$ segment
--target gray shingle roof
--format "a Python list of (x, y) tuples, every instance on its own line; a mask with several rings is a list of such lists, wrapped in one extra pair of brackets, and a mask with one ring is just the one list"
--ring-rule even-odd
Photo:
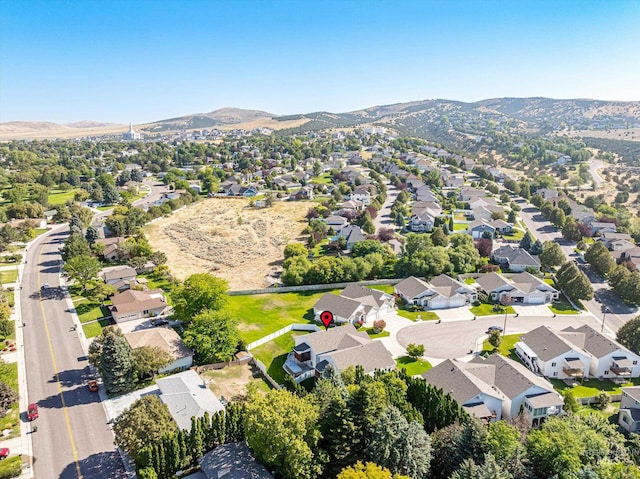
[(621, 390), (623, 393), (628, 395), (633, 399), (640, 402), (640, 386), (634, 386), (630, 387), (622, 387)]
[(507, 285), (513, 288), (513, 285), (509, 283), (505, 277), (495, 272), (483, 274), (476, 279), (476, 283), (481, 287), (481, 289), (488, 293), (506, 285)]
[[(392, 301), (393, 297), (381, 291), (364, 287), (360, 285), (352, 284), (346, 287), (340, 294), (341, 296), (358, 300), (379, 308), (387, 302)], [(367, 301), (370, 297), (371, 301), (367, 302)]]
[(396, 364), (391, 354), (381, 341), (370, 341), (366, 344), (359, 344), (353, 347), (347, 349), (343, 349), (333, 352), (329, 355), (338, 369), (342, 371), (350, 366), (361, 365), (366, 373), (370, 373), (378, 369), (386, 370), (395, 368)]
[(265, 467), (256, 460), (248, 446), (243, 442), (238, 442), (221, 445), (206, 454), (199, 460), (200, 466), (207, 479), (272, 479), (272, 476)]
[(338, 316), (349, 319), (361, 306), (361, 302), (355, 300), (330, 293), (326, 293), (314, 304), (314, 309), (324, 311), (331, 311), (336, 316)]
[(346, 335), (351, 335), (357, 337), (369, 339), (369, 336), (364, 332), (358, 332), (352, 324), (345, 324), (347, 325), (331, 328), (326, 331), (315, 332), (304, 336), (304, 341), (314, 350), (315, 354), (322, 354), (327, 352), (336, 350)]
[(620, 349), (627, 351), (623, 346), (587, 325), (584, 325), (579, 328), (567, 328), (562, 332), (570, 332), (572, 331), (583, 334), (583, 343), (582, 347), (597, 358), (599, 358), (616, 351)]
[(511, 280), (516, 287), (522, 291), (529, 293), (537, 289), (542, 291), (546, 291), (557, 292), (557, 290), (551, 286), (535, 276), (527, 272), (522, 272), (511, 276)]
[(533, 396), (527, 398), (532, 407), (536, 408), (540, 408), (556, 406), (561, 406), (564, 404), (564, 400), (562, 398), (558, 393), (554, 391)]
[(576, 346), (570, 343), (546, 326), (541, 326), (521, 336), (520, 340), (526, 344), (541, 360), (548, 361), (576, 348)]
[(413, 298), (421, 294), (429, 289), (429, 285), (424, 281), (418, 278), (412, 276), (405, 279), (399, 283), (395, 285), (395, 290), (400, 294), (408, 298)]

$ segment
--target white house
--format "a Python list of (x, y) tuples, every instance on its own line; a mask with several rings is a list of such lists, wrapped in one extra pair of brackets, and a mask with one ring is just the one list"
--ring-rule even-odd
[(137, 274), (135, 269), (127, 265), (119, 265), (121, 266), (106, 267), (101, 270), (98, 275), (105, 283), (113, 286), (120, 290), (128, 289), (133, 281), (135, 281)]
[(155, 290), (142, 291), (128, 290), (117, 294), (112, 297), (112, 305), (110, 309), (113, 317), (116, 322), (123, 322), (152, 317), (164, 316), (171, 313), (172, 308), (168, 305), (161, 289), (153, 289)]
[(325, 311), (329, 311), (333, 314), (335, 323), (349, 323), (354, 324), (358, 323), (372, 325), (374, 321), (380, 319), (385, 315), (392, 311), (394, 307), (394, 298), (390, 295), (377, 290), (370, 289), (357, 285), (350, 285), (338, 295), (330, 293), (326, 293), (318, 300), (314, 306), (314, 311), (315, 319), (319, 322), (321, 313)]
[(442, 274), (427, 282), (413, 276), (405, 279), (395, 286), (394, 292), (410, 304), (420, 306), (426, 309), (438, 309), (460, 307), (477, 300), (477, 293), (470, 287), (446, 275)]
[(523, 272), (513, 275), (509, 278), (497, 273), (494, 272), (480, 275), (476, 281), (480, 288), (488, 294), (493, 301), (520, 304), (546, 304), (558, 299), (559, 293), (556, 289), (543, 281), (527, 272)]
[(635, 386), (631, 387), (621, 387), (622, 395), (620, 406), (618, 420), (618, 424), (627, 431), (631, 433), (636, 433), (640, 432), (640, 386)]

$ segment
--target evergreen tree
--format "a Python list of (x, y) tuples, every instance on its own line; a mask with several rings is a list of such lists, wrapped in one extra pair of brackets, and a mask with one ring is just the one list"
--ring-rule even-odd
[(225, 443), (231, 443), (244, 440), (245, 436), (244, 428), (245, 406), (243, 403), (236, 402), (232, 402), (227, 404), (225, 412)]
[(98, 232), (93, 226), (91, 226), (86, 230), (85, 234), (85, 238), (90, 246), (92, 246), (96, 241), (99, 237)]
[(442, 246), (446, 247), (447, 246), (449, 241), (447, 237), (444, 233), (442, 228), (440, 227), (435, 227), (431, 235), (431, 240), (434, 246)]
[(319, 419), (319, 429), (321, 436), (318, 447), (326, 452), (328, 460), (325, 469), (325, 474), (329, 477), (334, 477), (344, 468), (352, 464), (356, 457), (353, 452), (352, 445), (355, 441), (355, 433), (356, 429), (351, 412), (348, 407), (346, 400), (340, 397), (334, 397), (323, 411)]
[(190, 446), (192, 455), (192, 459), (194, 463), (198, 459), (202, 457), (204, 448), (204, 443), (203, 432), (200, 426), (200, 421), (195, 417), (191, 417)]
[(528, 231), (527, 231), (521, 240), (519, 244), (519, 247), (527, 251), (529, 251), (531, 248), (534, 241), (532, 236), (530, 232)]
[(132, 350), (124, 337), (116, 334), (110, 334), (105, 337), (102, 346), (99, 368), (103, 382), (108, 393), (113, 394), (122, 393), (130, 390), (133, 384), (133, 374), (134, 370)]
[(539, 255), (541, 254), (543, 250), (543, 246), (542, 242), (538, 239), (532, 244), (530, 251), (530, 254), (535, 255)]

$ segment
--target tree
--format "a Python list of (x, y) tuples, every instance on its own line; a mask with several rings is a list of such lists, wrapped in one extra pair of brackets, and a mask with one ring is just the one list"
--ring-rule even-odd
[(138, 379), (143, 379), (148, 377), (153, 379), (159, 370), (171, 363), (173, 359), (169, 353), (162, 349), (156, 346), (144, 346), (133, 349), (134, 371), (137, 375)]
[(494, 421), (489, 424), (489, 432), (487, 438), (487, 447), (488, 451), (493, 457), (516, 477), (520, 477), (524, 476), (523, 472), (524, 466), (523, 461), (525, 457), (525, 453), (520, 434), (517, 428), (503, 421)]
[(359, 461), (353, 466), (351, 466), (344, 469), (338, 474), (337, 479), (411, 479), (407, 476), (402, 476), (397, 474), (393, 475), (389, 470), (380, 466), (373, 462), (368, 462), (364, 464)]
[(566, 260), (565, 256), (559, 244), (551, 241), (544, 242), (542, 253), (541, 251), (539, 258), (541, 263), (543, 267), (548, 268), (552, 268), (561, 266)]
[[(614, 287), (614, 290), (619, 297), (626, 303), (633, 306), (640, 304), (640, 272), (634, 271), (622, 277)], [(626, 269), (625, 265), (620, 267)]]
[(72, 233), (67, 239), (61, 251), (62, 260), (67, 261), (71, 258), (84, 255), (89, 257), (91, 254), (90, 248), (87, 241), (82, 234), (76, 233)]
[(87, 284), (96, 277), (101, 268), (99, 260), (92, 256), (86, 255), (85, 254), (69, 258), (66, 262), (63, 269), (68, 274), (69, 278), (75, 281), (81, 285), (83, 292), (86, 291)]
[(532, 244), (530, 251), (530, 254), (535, 255), (539, 255), (541, 254), (543, 250), (543, 246), (542, 242), (538, 239)]
[(565, 389), (560, 392), (564, 400), (563, 410), (573, 413), (578, 411), (580, 407), (580, 404), (576, 398), (574, 392), (570, 389)]
[(167, 262), (167, 258), (166, 254), (160, 251), (154, 251), (148, 256), (148, 260), (152, 262), (154, 265), (159, 266), (163, 265)]
[(301, 243), (292, 243), (285, 246), (284, 253), (284, 257), (285, 259), (289, 258), (293, 256), (308, 256), (309, 253), (307, 248)]
[(498, 349), (502, 341), (502, 332), (498, 330), (492, 330), (490, 334), (489, 333), (488, 341), (491, 346), (496, 350)]
[(431, 459), (431, 442), (429, 437), (421, 426), (414, 422), (409, 424), (397, 407), (390, 406), (379, 419), (372, 430), (372, 439), (368, 449), (368, 456), (379, 464), (395, 473), (407, 475), (413, 479), (424, 479), (428, 477), (429, 467)]
[(186, 345), (194, 349), (197, 362), (201, 364), (208, 364), (226, 361), (230, 360), (235, 352), (240, 338), (237, 328), (237, 323), (236, 319), (232, 317), (228, 311), (203, 310), (193, 318), (184, 334), (184, 341)]
[(448, 238), (444, 233), (442, 227), (439, 226), (435, 228), (431, 234), (431, 241), (434, 246), (441, 246), (446, 247), (449, 243)]
[(228, 283), (224, 280), (207, 273), (198, 273), (190, 276), (173, 290), (172, 296), (174, 303), (175, 317), (188, 323), (196, 315), (205, 309), (216, 310), (222, 309), (226, 304), (228, 300), (227, 293), (228, 287)]
[(99, 369), (103, 382), (108, 393), (122, 393), (130, 390), (133, 383), (133, 374), (134, 368), (132, 351), (124, 336), (115, 334), (109, 334), (103, 338), (100, 358)]
[(559, 287), (567, 297), (575, 301), (584, 300), (590, 300), (593, 296), (593, 289), (589, 280), (583, 272), (571, 261), (567, 261), (560, 269), (556, 275), (556, 280)]
[[(323, 394), (320, 399), (325, 401), (329, 399), (327, 405), (321, 408), (319, 423), (319, 430), (322, 436), (317, 446), (326, 453), (328, 460), (324, 472), (326, 476), (333, 477), (341, 470), (353, 462), (354, 456), (352, 448), (355, 438), (355, 427), (352, 415), (347, 405), (347, 393), (344, 385), (335, 384), (329, 379), (317, 383), (316, 391), (320, 394), (328, 389), (332, 390), (331, 396)], [(323, 373), (323, 379), (326, 372), (335, 373), (335, 369), (329, 366)], [(332, 376), (341, 382), (339, 373)]]
[(126, 409), (115, 419), (113, 428), (116, 444), (132, 457), (136, 457), (137, 453), (146, 445), (158, 444), (164, 436), (177, 432), (177, 425), (173, 420), (167, 406), (155, 395), (146, 395), (135, 401), (130, 407)]
[(461, 464), (460, 468), (451, 475), (449, 479), (512, 479), (512, 475), (502, 469), (502, 468), (491, 454), (487, 454), (483, 463), (477, 465), (474, 461), (467, 459)]
[(573, 217), (567, 217), (561, 231), (563, 238), (568, 241), (573, 242), (579, 242), (582, 238), (582, 234), (579, 229), (577, 223)]
[(109, 297), (115, 295), (118, 291), (116, 287), (112, 285), (105, 283), (101, 281), (95, 281), (90, 294), (102, 303)]
[(375, 224), (374, 224), (370, 214), (367, 210), (363, 216), (362, 225), (362, 229), (365, 233), (370, 234), (375, 234), (376, 230)]
[(421, 344), (420, 344), (411, 343), (407, 345), (406, 349), (409, 356), (416, 359), (424, 355), (425, 351), (425, 346)]
[(619, 328), (616, 335), (617, 341), (637, 354), (640, 354), (640, 316), (639, 316), (628, 321)]
[(615, 261), (611, 254), (602, 241), (595, 241), (587, 250), (584, 255), (585, 260), (591, 265), (594, 270), (599, 276), (606, 277), (615, 267)]
[(98, 232), (93, 226), (91, 226), (86, 230), (85, 234), (85, 238), (90, 246), (92, 246), (96, 241), (99, 237)]
[(529, 251), (534, 241), (533, 237), (529, 231), (527, 231), (521, 240), (519, 244), (519, 247), (527, 251)]
[[(11, 408), (18, 400), (18, 394), (6, 383), (0, 380), (0, 418), (4, 417)], [(4, 361), (1, 363), (4, 364)]]
[(490, 257), (493, 249), (493, 241), (488, 238), (481, 238), (475, 242), (475, 246), (479, 253), (481, 257), (486, 257), (486, 258)]
[(315, 477), (322, 471), (316, 455), (316, 447), (320, 438), (318, 427), (318, 410), (310, 403), (286, 390), (272, 390), (265, 394), (251, 394), (246, 406), (245, 427), (246, 440), (258, 460), (283, 477), (289, 479), (310, 479)]
[(276, 200), (276, 195), (272, 192), (270, 191), (266, 193), (264, 201), (265, 202), (265, 206), (269, 208), (272, 207)]

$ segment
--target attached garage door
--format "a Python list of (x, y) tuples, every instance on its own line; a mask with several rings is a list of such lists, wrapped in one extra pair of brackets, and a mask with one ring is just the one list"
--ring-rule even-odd
[(545, 301), (545, 297), (544, 293), (530, 293), (528, 297), (528, 303), (531, 304), (543, 304)]
[(442, 298), (437, 298), (439, 299), (434, 299), (429, 302), (429, 309), (439, 309), (446, 308), (447, 306), (447, 300)]
[(460, 298), (452, 298), (450, 301), (450, 307), (460, 307), (465, 305), (466, 303), (466, 301), (464, 297)]

